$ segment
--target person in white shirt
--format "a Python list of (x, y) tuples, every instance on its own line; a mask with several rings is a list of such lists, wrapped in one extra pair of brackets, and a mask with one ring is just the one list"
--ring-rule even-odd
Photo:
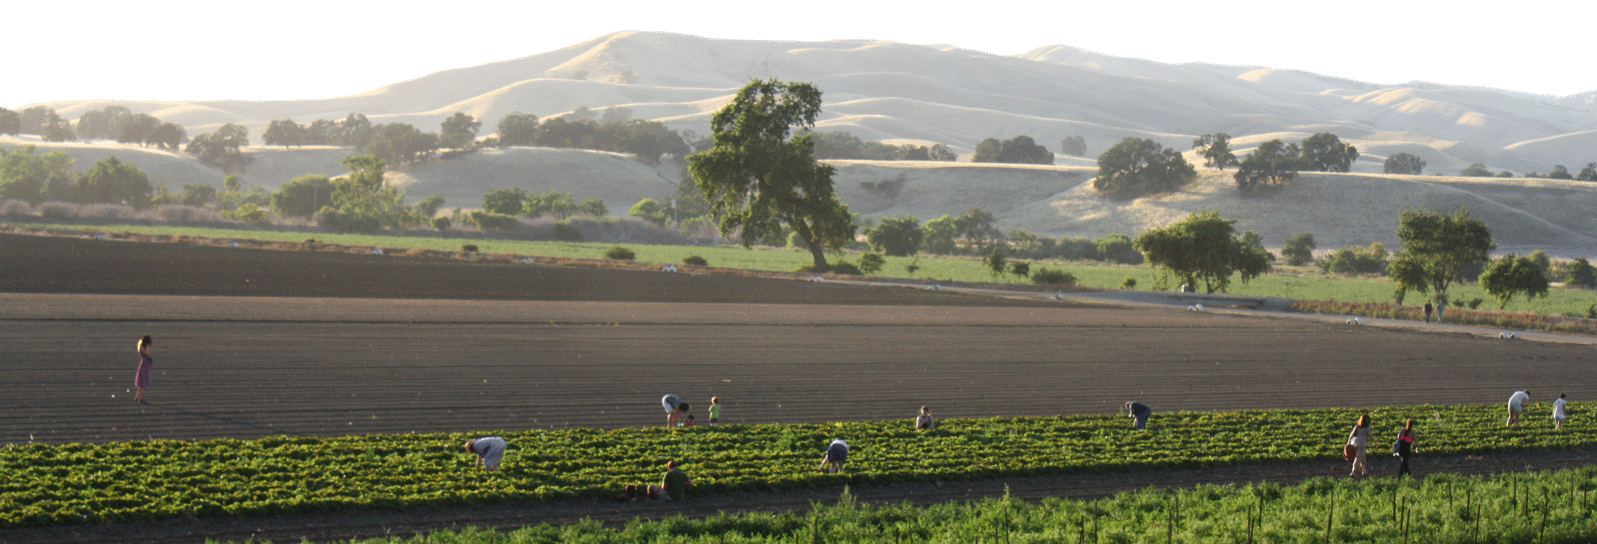
[(1529, 399), (1528, 390), (1515, 391), (1511, 396), (1508, 402), (1508, 408), (1509, 414), (1505, 426), (1511, 426), (1519, 422), (1520, 417), (1525, 410), (1525, 406)]
[(478, 456), (476, 466), (489, 471), (497, 470), (501, 462), (508, 443), (501, 437), (494, 436), (471, 440), (465, 443), (467, 451)]
[(1561, 393), (1557, 399), (1553, 403), (1553, 418), (1555, 422), (1555, 429), (1560, 429), (1567, 416), (1566, 410), (1567, 400), (1567, 394)]

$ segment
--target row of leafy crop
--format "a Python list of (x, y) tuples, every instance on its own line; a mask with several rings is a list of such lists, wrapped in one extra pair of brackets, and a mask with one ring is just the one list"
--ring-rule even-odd
[(1423, 481), (1382, 479), (1354, 481), (1317, 478), (1298, 485), (1201, 486), (1183, 490), (1150, 489), (1092, 501), (1049, 499), (1034, 503), (1007, 498), (919, 507), (907, 504), (877, 506), (857, 504), (845, 489), (836, 506), (815, 505), (808, 513), (721, 514), (702, 519), (672, 518), (655, 521), (636, 520), (623, 527), (609, 527), (592, 520), (564, 526), (543, 525), (505, 532), (488, 530), (442, 531), (407, 539), (385, 538), (358, 541), (354, 544), (397, 544), (407, 542), (441, 544), (534, 543), (809, 543), (813, 542), (898, 543), (908, 542), (1079, 543), (1175, 542), (1197, 544), (1228, 544), (1251, 542), (1320, 544), (1325, 543), (1582, 543), (1596, 540), (1597, 469), (1587, 468), (1485, 477), (1432, 476)]
[[(1157, 414), (1149, 432), (1133, 432), (1125, 418), (1081, 416), (945, 420), (934, 433), (916, 433), (903, 421), (603, 430), (585, 429), (499, 433), (511, 442), (502, 471), (475, 471), (462, 442), (479, 434), (419, 434), (326, 438), (281, 437), (191, 442), (163, 440), (100, 444), (32, 445), (0, 449), (0, 526), (117, 522), (185, 516), (232, 516), (381, 507), (468, 504), (607, 496), (629, 483), (658, 481), (668, 458), (682, 461), (702, 493), (1013, 476), (1251, 464), (1336, 458), (1358, 411), (1341, 409)], [(1378, 445), (1407, 418), (1417, 419), (1421, 455), (1520, 449), (1583, 447), (1597, 444), (1597, 427), (1575, 424), (1554, 432), (1534, 408), (1526, 425), (1504, 430), (1499, 406), (1425, 406), (1371, 410)], [(814, 470), (824, 448), (832, 438), (844, 438), (853, 447), (845, 474), (830, 475)]]

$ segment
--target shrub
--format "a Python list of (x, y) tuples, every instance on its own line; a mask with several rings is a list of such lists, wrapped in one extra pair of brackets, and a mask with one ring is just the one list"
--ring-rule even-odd
[(318, 226), (337, 231), (371, 233), (377, 232), (381, 227), (381, 220), (374, 215), (356, 212), (348, 212), (324, 206), (315, 216), (315, 220)]
[(1133, 277), (1127, 276), (1122, 283), (1121, 288), (1126, 289), (1132, 289), (1136, 288), (1138, 281)]
[(584, 237), (580, 229), (570, 222), (562, 220), (555, 223), (552, 232), (553, 236), (556, 240), (572, 242), (582, 241)]
[(1483, 298), (1474, 298), (1467, 304), (1470, 309), (1478, 309), (1483, 302)]
[(475, 244), (462, 244), (462, 251), (467, 252), (479, 252), (479, 247)]
[(62, 219), (76, 217), (77, 213), (77, 206), (73, 204), (63, 202), (51, 201), (42, 203), (38, 206), (38, 212), (40, 216), (48, 218)]
[(475, 225), (480, 229), (486, 231), (500, 231), (517, 229), (522, 226), (521, 222), (515, 216), (482, 211), (472, 211), (467, 216), (467, 220)]
[(607, 259), (618, 260), (625, 260), (630, 261), (635, 258), (635, 254), (633, 251), (622, 246), (615, 246), (606, 251), (605, 256)]
[(863, 253), (859, 260), (858, 269), (865, 274), (870, 275), (875, 274), (881, 270), (886, 265), (885, 260), (882, 255), (874, 253)]
[(449, 229), (452, 225), (452, 220), (448, 217), (436, 217), (431, 221), (431, 225), (438, 231), (444, 231)]
[(1061, 270), (1050, 269), (1043, 267), (1039, 267), (1031, 274), (1031, 278), (1034, 283), (1040, 285), (1075, 285), (1076, 279), (1071, 273)]
[(683, 263), (687, 265), (704, 266), (709, 265), (706, 259), (697, 255), (691, 255), (683, 258)]
[(853, 263), (841, 260), (831, 265), (829, 272), (842, 275), (861, 275), (862, 273), (861, 268)]
[(26, 201), (14, 199), (7, 199), (5, 200), (0, 200), (0, 216), (15, 216), (30, 215), (32, 211), (31, 207)]

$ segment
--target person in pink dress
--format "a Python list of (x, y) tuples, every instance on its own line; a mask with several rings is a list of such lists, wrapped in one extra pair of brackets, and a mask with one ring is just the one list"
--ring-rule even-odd
[(135, 399), (139, 404), (149, 404), (144, 398), (144, 390), (150, 386), (153, 369), (153, 360), (150, 355), (150, 347), (152, 340), (149, 335), (145, 335), (138, 341), (137, 348), (140, 360), (137, 370), (135, 384), (137, 388)]

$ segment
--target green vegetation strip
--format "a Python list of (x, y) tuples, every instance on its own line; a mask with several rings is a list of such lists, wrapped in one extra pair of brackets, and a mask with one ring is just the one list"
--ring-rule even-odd
[(1485, 477), (1431, 476), (1422, 481), (1375, 479), (1353, 481), (1316, 478), (1299, 485), (1200, 486), (1180, 491), (1150, 489), (1092, 501), (1075, 501), (1050, 498), (1033, 504), (1008, 497), (919, 507), (908, 504), (873, 506), (856, 504), (846, 489), (835, 506), (817, 504), (807, 513), (720, 514), (701, 519), (677, 517), (656, 521), (636, 520), (618, 529), (590, 520), (564, 526), (543, 525), (505, 532), (475, 529), (436, 532), (410, 538), (386, 538), (352, 541), (359, 544), (618, 543), (710, 544), (847, 542), (854, 543), (956, 542), (1031, 543), (1145, 543), (1232, 544), (1248, 542), (1291, 544), (1422, 542), (1436, 544), (1515, 543), (1574, 544), (1597, 540), (1593, 511), (1597, 504), (1597, 469), (1587, 468)]
[[(15, 218), (0, 218), (0, 224), (37, 228), (239, 239), (278, 242), (299, 242), (312, 238), (324, 243), (357, 246), (446, 251), (459, 251), (464, 244), (475, 244), (481, 252), (536, 256), (600, 259), (617, 244), (486, 239), (430, 236), (396, 236), (209, 228), (192, 226), (96, 225), (92, 226), (22, 221)], [(1229, 294), (1382, 305), (1391, 303), (1396, 284), (1382, 277), (1326, 275), (1314, 267), (1285, 267), (1277, 263), (1276, 271), (1247, 282), (1232, 282)], [(677, 264), (692, 255), (701, 256), (713, 267), (788, 272), (812, 263), (809, 252), (795, 249), (760, 247), (751, 250), (736, 246), (691, 246), (623, 244), (635, 252), (635, 260), (646, 263)], [(1026, 283), (1014, 275), (994, 276), (977, 257), (924, 255), (917, 257), (887, 257), (879, 276), (970, 282)], [(1115, 265), (1098, 262), (1035, 260), (1032, 270), (1039, 266), (1071, 273), (1079, 286), (1097, 289), (1118, 289), (1131, 278), (1141, 290), (1158, 289), (1157, 272), (1146, 266)], [(1532, 312), (1545, 315), (1584, 316), (1597, 307), (1597, 291), (1574, 288), (1553, 288), (1547, 296), (1529, 300), (1518, 296), (1506, 306), (1507, 312)], [(1464, 309), (1468, 301), (1483, 300), (1483, 308), (1494, 308), (1493, 299), (1476, 284), (1451, 286), (1449, 294), (1456, 303), (1449, 311)], [(1403, 316), (1417, 316), (1424, 297), (1412, 292), (1406, 299), (1413, 311), (1396, 312)], [(858, 252), (847, 252), (839, 258), (858, 262)], [(1568, 331), (1568, 327), (1530, 327), (1532, 329)], [(1163, 288), (1172, 290), (1180, 280), (1169, 280)], [(1493, 319), (1510, 325), (1523, 319)], [(912, 263), (916, 268), (913, 274), (907, 269)]]
[[(703, 493), (1112, 471), (1165, 469), (1334, 459), (1359, 411), (1338, 409), (1156, 414), (1149, 432), (1133, 432), (1128, 418), (1081, 416), (946, 420), (932, 433), (913, 432), (908, 421), (702, 427), (691, 429), (586, 429), (495, 433), (379, 435), (361, 437), (229, 439), (192, 442), (165, 440), (102, 444), (28, 445), (0, 449), (0, 526), (118, 522), (186, 516), (237, 516), (354, 509), (611, 497), (626, 484), (659, 481), (666, 459), (681, 460)], [(1556, 432), (1535, 409), (1527, 417), (1531, 424), (1504, 430), (1500, 405), (1374, 409), (1376, 454), (1405, 418), (1416, 418), (1422, 455), (1447, 455), (1490, 451), (1581, 447), (1597, 444), (1597, 427), (1571, 426)], [(500, 434), (511, 443), (501, 472), (475, 471), (463, 442), (487, 434)], [(846, 474), (825, 475), (815, 470), (826, 444), (837, 437), (853, 446)]]

